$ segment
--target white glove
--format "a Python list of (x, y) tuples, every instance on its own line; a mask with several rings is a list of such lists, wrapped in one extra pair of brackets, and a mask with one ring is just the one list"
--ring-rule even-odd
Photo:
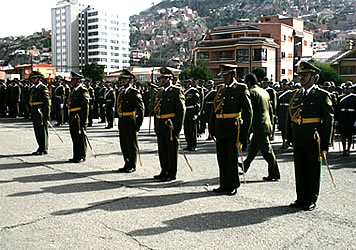
[(356, 122), (355, 120), (354, 127), (356, 127)]
[(197, 120), (198, 116), (196, 115), (194, 115), (193, 120)]
[(103, 109), (106, 105), (107, 104), (102, 104)]
[(64, 104), (60, 104), (60, 108), (63, 109), (64, 108)]

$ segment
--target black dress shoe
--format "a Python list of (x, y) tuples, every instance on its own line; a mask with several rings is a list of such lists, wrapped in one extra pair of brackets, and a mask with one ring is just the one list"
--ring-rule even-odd
[(304, 207), (304, 202), (297, 200), (295, 201), (289, 205), (289, 207), (294, 208), (300, 208)]
[(223, 193), (227, 190), (225, 188), (219, 187), (214, 189), (213, 188), (212, 192), (217, 193)]
[(237, 189), (235, 188), (233, 189), (229, 189), (225, 191), (225, 193), (226, 195), (231, 196), (236, 195), (237, 191)]
[(76, 160), (78, 159), (73, 158), (72, 158), (67, 161), (72, 162), (78, 161)]
[(126, 172), (128, 168), (126, 167), (121, 167), (123, 168), (118, 168), (120, 169), (113, 171), (116, 172), (121, 173), (125, 173)]
[(158, 175), (153, 176), (154, 179), (160, 180), (166, 177), (166, 174), (162, 173), (161, 173)]
[(272, 177), (269, 176), (261, 178), (264, 180), (262, 181), (268, 181), (273, 182), (271, 181), (276, 181), (280, 180), (280, 177)]
[(315, 203), (308, 203), (304, 205), (303, 210), (306, 211), (312, 211), (317, 207)]
[(123, 172), (127, 173), (131, 173), (136, 171), (136, 169), (134, 168), (128, 168)]
[(171, 181), (176, 180), (176, 177), (173, 177), (167, 176), (163, 178), (159, 181), (163, 182), (167, 182)]

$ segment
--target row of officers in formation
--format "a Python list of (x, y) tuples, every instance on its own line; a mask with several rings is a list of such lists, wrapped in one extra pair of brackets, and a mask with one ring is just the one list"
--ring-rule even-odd
[[(27, 117), (31, 114), (39, 149), (32, 154), (40, 155), (48, 153), (48, 128), (51, 111), (59, 126), (68, 121), (73, 144), (73, 158), (68, 161), (79, 163), (86, 160), (86, 149), (89, 142), (86, 132), (88, 126), (92, 126), (93, 118), (100, 118), (100, 122), (107, 122), (107, 128), (113, 128), (114, 116), (118, 116), (120, 144), (125, 164), (118, 172), (130, 173), (135, 171), (138, 148), (137, 137), (145, 115), (154, 116), (154, 129), (157, 136), (158, 148), (161, 172), (153, 178), (162, 181), (176, 180), (178, 148), (180, 141), (180, 133), (183, 127), (187, 146), (185, 150), (195, 150), (197, 146), (197, 136), (205, 132), (207, 124), (209, 133), (208, 139), (215, 140), (220, 179), (220, 186), (212, 191), (220, 194), (235, 195), (240, 184), (238, 165), (245, 175), (259, 150), (268, 164), (268, 175), (262, 179), (268, 181), (278, 181), (280, 177), (276, 156), (270, 142), (274, 137), (276, 125), (281, 130), (283, 139), (282, 149), (293, 145), (297, 199), (289, 206), (313, 211), (319, 194), (321, 162), (333, 140), (336, 131), (341, 134), (343, 146), (342, 155), (349, 155), (353, 135), (356, 131), (356, 87), (348, 81), (339, 88), (328, 82), (317, 85), (320, 70), (307, 62), (302, 62), (298, 67), (298, 84), (286, 81), (276, 84), (264, 81), (260, 84), (253, 73), (247, 74), (243, 82), (236, 81), (236, 65), (220, 65), (220, 74), (224, 82), (215, 86), (213, 81), (206, 82), (193, 80), (184, 81), (183, 86), (176, 82), (174, 75), (166, 66), (161, 68), (158, 84), (150, 84), (146, 87), (135, 88), (133, 84), (135, 76), (127, 70), (123, 70), (119, 77), (119, 84), (118, 88), (110, 84), (82, 84), (82, 75), (72, 72), (71, 82), (58, 81), (50, 91), (39, 73), (33, 72), (28, 83), (13, 82), (7, 85), (2, 83), (0, 89), (0, 114), (16, 116), (23, 114)], [(249, 143), (246, 160), (237, 160)]]

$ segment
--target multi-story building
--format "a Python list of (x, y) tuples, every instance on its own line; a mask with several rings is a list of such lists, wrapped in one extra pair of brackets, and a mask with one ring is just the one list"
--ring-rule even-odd
[(122, 69), (130, 66), (129, 27), (129, 18), (122, 15), (107, 12), (82, 4), (78, 4), (77, 1), (60, 1), (52, 11), (52, 41), (53, 63), (57, 68), (58, 72), (82, 71), (83, 67), (87, 64), (94, 62), (105, 66), (105, 72), (108, 73)]
[(296, 18), (288, 18), (281, 16), (270, 16), (268, 17), (262, 17), (260, 23), (248, 25), (230, 26), (216, 28), (208, 32), (204, 39), (199, 43), (194, 50), (194, 57), (195, 63), (199, 60), (205, 61), (214, 77), (217, 76), (220, 64), (230, 63), (238, 65), (238, 77), (242, 78), (246, 73), (250, 72), (257, 67), (261, 67), (265, 69), (266, 75), (271, 81), (279, 81), (283, 79), (292, 79), (295, 71), (297, 62), (304, 57), (311, 57), (313, 53), (313, 33), (308, 31), (304, 30), (304, 22)]
[(57, 73), (64, 72), (79, 71), (79, 33), (78, 16), (80, 7), (76, 1), (59, 1), (55, 7), (51, 9), (52, 27), (52, 61), (53, 65), (57, 68)]

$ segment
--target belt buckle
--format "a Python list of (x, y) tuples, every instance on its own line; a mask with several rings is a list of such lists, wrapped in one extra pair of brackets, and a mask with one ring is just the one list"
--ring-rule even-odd
[(297, 121), (298, 125), (301, 125), (302, 123), (302, 118), (300, 117), (296, 119), (298, 120)]

